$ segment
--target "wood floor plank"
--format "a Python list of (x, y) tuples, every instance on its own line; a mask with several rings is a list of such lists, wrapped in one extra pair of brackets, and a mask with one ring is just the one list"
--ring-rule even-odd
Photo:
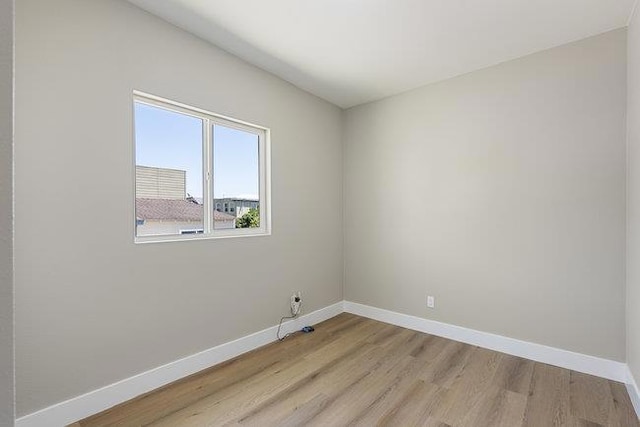
[(410, 369), (414, 359), (408, 357), (398, 358), (389, 358), (383, 363), (374, 368), (369, 375), (363, 376), (361, 381), (356, 382), (348, 387), (345, 391), (338, 394), (323, 411), (315, 415), (309, 424), (326, 426), (339, 425), (348, 425), (356, 422), (368, 408), (375, 407), (376, 403), (387, 398), (388, 387), (396, 388), (394, 384), (389, 385), (391, 379)]
[(430, 417), (420, 426), (424, 427), (454, 427), (439, 420)]
[[(307, 420), (312, 419), (314, 415), (322, 411), (329, 401), (329, 397), (323, 394), (318, 394), (308, 401), (296, 408), (292, 411), (283, 415), (271, 425), (282, 427), (296, 427), (308, 425)], [(269, 425), (269, 421), (261, 419), (257, 420), (256, 426), (262, 426)]]
[(428, 382), (432, 382), (447, 388), (452, 384), (463, 369), (475, 347), (466, 344), (453, 341), (449, 341), (443, 349), (435, 358), (423, 374), (421, 378)]
[(388, 409), (380, 418), (376, 424), (382, 426), (406, 425), (407, 427), (424, 425), (428, 422), (433, 423), (435, 419), (430, 416), (439, 404), (444, 394), (447, 390), (433, 383), (427, 383), (422, 380), (415, 380), (404, 392), (397, 402)]
[(640, 427), (640, 421), (636, 415), (628, 393), (624, 384), (612, 381), (608, 381), (613, 399), (613, 403), (615, 412), (615, 417), (620, 426), (621, 427)]
[(486, 398), (488, 389), (492, 386), (494, 377), (500, 361), (503, 355), (496, 352), (480, 348), (473, 348), (468, 361), (443, 395), (440, 404), (433, 413), (436, 418), (452, 425), (457, 425), (461, 423), (464, 416), (471, 412), (482, 403), (481, 401)]
[(570, 371), (568, 370), (539, 363), (535, 363), (534, 367), (523, 425), (527, 427), (546, 427), (567, 426), (569, 422), (569, 383)]
[(349, 314), (342, 314), (316, 326), (314, 334), (298, 334), (248, 353), (78, 422), (73, 427), (114, 426), (198, 427), (203, 426), (348, 426), (506, 427), (541, 426), (640, 427), (624, 385), (594, 377), (394, 326)]
[(526, 396), (504, 389), (491, 385), (483, 392), (482, 397), (472, 409), (463, 416), (461, 422), (455, 424), (456, 426), (465, 427), (487, 426), (498, 427), (519, 427), (523, 425), (527, 400)]
[(417, 359), (427, 361), (429, 362), (435, 359), (450, 341), (444, 338), (433, 335), (425, 334), (420, 334), (420, 344), (412, 351), (411, 355)]
[[(318, 365), (311, 364), (301, 358), (284, 366), (280, 366), (262, 371), (244, 384), (237, 384), (237, 387), (230, 387), (218, 393), (210, 395), (193, 405), (148, 425), (160, 427), (165, 426), (171, 427), (180, 423), (185, 426), (201, 426), (208, 422), (220, 424), (224, 424), (248, 411), (253, 407), (261, 405), (270, 400), (274, 394), (278, 394), (291, 387), (300, 381), (316, 373)], [(359, 347), (344, 346), (331, 347), (332, 351), (324, 362), (330, 364), (339, 361), (351, 352), (357, 351)], [(238, 395), (242, 395), (242, 400), (238, 399)]]
[(521, 394), (528, 395), (533, 373), (534, 362), (526, 359), (505, 354), (502, 358), (494, 378), (494, 384), (499, 387)]
[(571, 416), (570, 419), (569, 425), (572, 427), (605, 427), (601, 424), (597, 423), (579, 418)]
[(410, 356), (405, 356), (409, 361), (401, 371), (382, 376), (375, 387), (379, 391), (375, 394), (375, 398), (364, 408), (359, 412), (354, 414), (348, 424), (352, 426), (368, 426), (375, 425), (382, 416), (391, 408), (396, 406), (403, 395), (403, 392), (414, 382), (416, 377), (424, 367), (424, 363)]
[[(351, 382), (358, 381), (363, 377), (369, 374), (369, 368), (378, 360), (372, 353), (375, 348), (369, 344), (356, 348), (351, 352), (345, 353), (340, 359), (328, 364), (321, 365), (316, 370), (310, 370), (309, 374), (278, 394), (274, 394), (271, 398), (241, 415), (236, 421), (241, 425), (260, 425), (271, 421), (275, 424), (277, 420), (283, 419), (283, 415), (294, 411), (299, 407), (305, 405), (318, 396), (318, 388), (324, 389), (322, 395), (327, 399), (327, 395), (344, 389), (345, 385), (343, 381)], [(322, 388), (321, 382), (331, 386)], [(305, 413), (311, 412), (308, 406)]]
[(602, 425), (610, 424), (610, 418), (614, 415), (615, 409), (613, 402), (613, 398), (608, 380), (585, 374), (576, 372), (570, 372), (570, 409), (571, 415), (579, 419), (596, 423)]
[[(345, 364), (339, 369), (334, 369), (331, 375), (321, 376), (314, 377), (307, 385), (311, 388), (316, 387), (313, 383), (318, 379), (323, 390), (329, 397), (316, 414), (311, 413), (307, 410), (307, 417), (304, 421), (303, 425), (319, 424), (322, 422), (318, 417), (320, 410), (324, 410), (331, 405), (342, 405), (344, 401), (350, 401), (349, 395), (360, 392), (352, 390), (358, 390), (362, 383), (366, 383), (374, 377), (373, 373), (392, 365), (396, 364), (398, 359), (403, 357), (407, 357), (407, 349), (400, 346), (383, 347), (375, 346), (373, 351), (368, 353), (364, 356)], [(260, 420), (264, 419), (263, 414), (260, 414)], [(364, 388), (371, 388), (367, 384)]]

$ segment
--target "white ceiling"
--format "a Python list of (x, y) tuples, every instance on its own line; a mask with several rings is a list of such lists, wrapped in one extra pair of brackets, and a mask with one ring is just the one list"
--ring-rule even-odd
[(635, 0), (256, 0), (128, 0), (133, 3), (298, 86), (341, 107), (348, 107), (381, 98), (437, 81), (617, 28), (626, 26)]

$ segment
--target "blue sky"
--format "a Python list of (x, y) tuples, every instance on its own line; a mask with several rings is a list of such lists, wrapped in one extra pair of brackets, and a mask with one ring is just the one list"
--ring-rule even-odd
[[(202, 121), (196, 118), (136, 102), (135, 109), (136, 165), (177, 169), (186, 171), (186, 180), (187, 192), (191, 195), (199, 198), (203, 197), (202, 173)], [(214, 198), (237, 197), (258, 199), (259, 189), (258, 164), (258, 135), (222, 126), (215, 125), (213, 130), (214, 146)]]

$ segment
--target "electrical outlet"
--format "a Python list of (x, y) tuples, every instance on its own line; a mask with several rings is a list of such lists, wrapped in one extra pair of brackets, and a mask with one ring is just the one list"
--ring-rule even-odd
[(435, 308), (435, 300), (434, 296), (427, 296), (427, 307), (430, 308)]
[(297, 316), (300, 312), (301, 304), (302, 303), (301, 292), (299, 291), (294, 293), (291, 296), (290, 302), (291, 306), (291, 312), (293, 316)]

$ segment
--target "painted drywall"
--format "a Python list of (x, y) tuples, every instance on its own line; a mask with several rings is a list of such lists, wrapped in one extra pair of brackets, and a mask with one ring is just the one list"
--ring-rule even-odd
[[(347, 110), (344, 123), (345, 300), (618, 361), (625, 361), (624, 281), (625, 277), (625, 164), (626, 30), (621, 29)], [(435, 309), (426, 309), (427, 295), (435, 296)]]
[(626, 291), (627, 311), (627, 362), (637, 384), (640, 384), (640, 13), (636, 10), (628, 28), (628, 67), (627, 124), (627, 210), (627, 281)]
[(13, 310), (13, 166), (13, 40), (14, 0), (0, 0), (0, 426), (13, 426), (15, 401), (14, 396), (14, 354), (13, 333), (14, 329)]
[[(288, 312), (288, 299), (292, 290), (302, 290), (306, 313), (342, 300), (342, 177), (341, 110), (172, 26), (126, 2), (118, 0), (20, 0), (16, 12), (16, 145), (15, 156), (16, 214), (16, 358), (18, 415), (22, 415), (273, 325)], [(134, 245), (132, 111), (132, 92), (136, 89), (272, 128), (272, 236)]]

